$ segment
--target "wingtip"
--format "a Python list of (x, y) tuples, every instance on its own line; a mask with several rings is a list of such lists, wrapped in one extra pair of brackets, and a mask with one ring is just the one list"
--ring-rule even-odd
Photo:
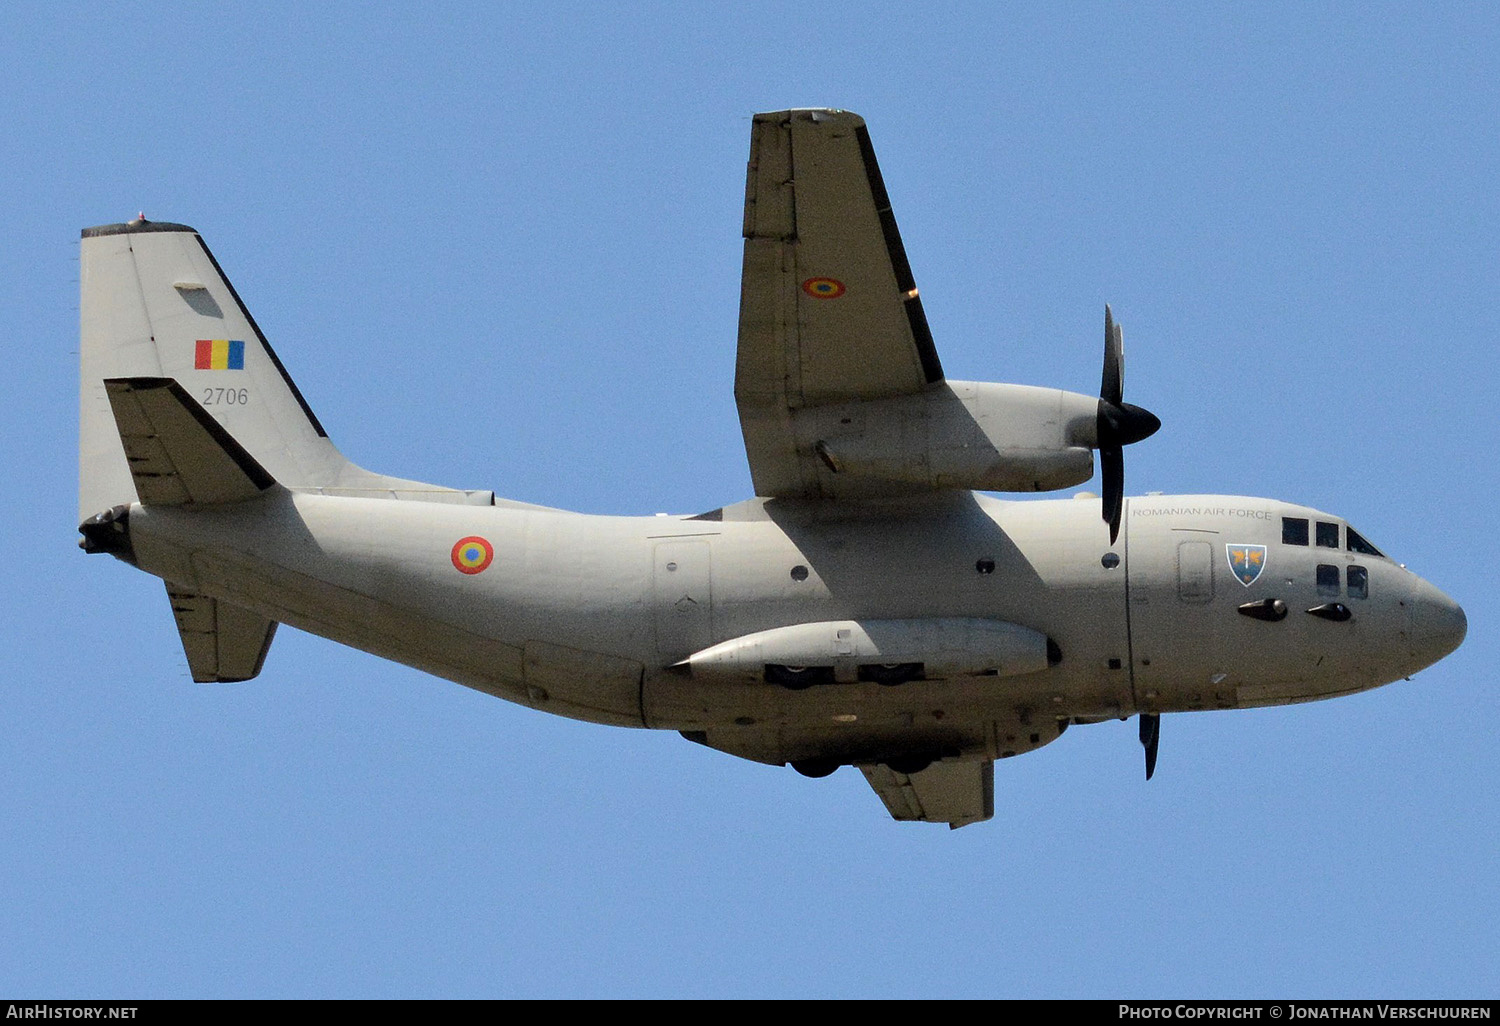
[(195, 228), (179, 223), (151, 221), (141, 216), (131, 221), (85, 228), (81, 230), (81, 237), (85, 239), (122, 234), (130, 234), (154, 232), (174, 232), (198, 234)]
[(778, 122), (794, 119), (802, 119), (816, 123), (841, 122), (852, 127), (865, 126), (865, 120), (855, 112), (837, 108), (808, 106), (756, 113), (753, 120)]

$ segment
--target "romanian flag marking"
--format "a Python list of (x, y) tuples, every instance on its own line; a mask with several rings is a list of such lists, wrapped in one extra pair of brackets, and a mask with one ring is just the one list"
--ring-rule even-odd
[(223, 339), (205, 340), (196, 340), (195, 361), (195, 370), (244, 370), (244, 344), (243, 340), (227, 340)]
[(454, 566), (459, 572), (471, 575), (480, 573), (490, 565), (493, 559), (493, 546), (485, 539), (478, 536), (471, 536), (459, 540), (454, 546), (451, 553), (451, 559)]

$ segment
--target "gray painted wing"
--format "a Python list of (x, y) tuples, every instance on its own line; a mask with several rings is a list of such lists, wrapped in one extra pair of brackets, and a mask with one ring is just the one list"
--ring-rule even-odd
[(947, 760), (934, 763), (926, 769), (911, 775), (898, 773), (883, 765), (861, 765), (861, 771), (884, 803), (894, 819), (901, 821), (947, 822), (951, 829), (986, 820), (993, 816), (993, 760)]
[(847, 111), (795, 110), (756, 115), (753, 125), (744, 219), (745, 243), (735, 393), (757, 495), (772, 497), (817, 495), (816, 452), (798, 450), (792, 430), (791, 411), (807, 406), (915, 394), (944, 378), (863, 120)]

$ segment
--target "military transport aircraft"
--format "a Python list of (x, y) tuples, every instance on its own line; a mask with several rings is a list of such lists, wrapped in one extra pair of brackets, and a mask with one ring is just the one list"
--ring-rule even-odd
[[(80, 544), (163, 578), (194, 681), (243, 681), (259, 674), (278, 623), (287, 623), (533, 708), (606, 724), (667, 729), (723, 752), (817, 776), (857, 765), (895, 818), (965, 825), (993, 815), (993, 762), (1051, 743), (1070, 725), (1139, 716), (1148, 779), (1154, 767), (1161, 713), (1294, 703), (1356, 692), (1411, 675), (1457, 648), (1467, 628), (1458, 604), (1389, 558), (1337, 515), (1270, 499), (1211, 495), (1124, 497), (1122, 450), (1158, 428), (1155, 416), (1122, 400), (1122, 334), (1106, 307), (1103, 385), (1098, 397), (1039, 387), (949, 380), (943, 373), (863, 120), (848, 111), (788, 110), (754, 117), (744, 219), (744, 256), (735, 393), (757, 498), (692, 516), (629, 518), (584, 515), (374, 474), (344, 460), (195, 230), (140, 218), (82, 231)], [(1009, 502), (981, 493), (1051, 491), (1090, 480), (1099, 451), (1103, 496)]]

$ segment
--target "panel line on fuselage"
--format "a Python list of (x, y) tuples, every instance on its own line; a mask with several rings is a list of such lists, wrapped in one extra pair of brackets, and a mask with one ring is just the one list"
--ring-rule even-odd
[(1130, 544), (1131, 532), (1130, 515), (1131, 501), (1128, 497), (1124, 499), (1121, 523), (1124, 544), (1122, 545), (1123, 555), (1125, 614), (1126, 664), (1132, 705), (1137, 710), (1141, 710), (1140, 697), (1136, 689), (1133, 633), (1131, 617), (1131, 548)]

